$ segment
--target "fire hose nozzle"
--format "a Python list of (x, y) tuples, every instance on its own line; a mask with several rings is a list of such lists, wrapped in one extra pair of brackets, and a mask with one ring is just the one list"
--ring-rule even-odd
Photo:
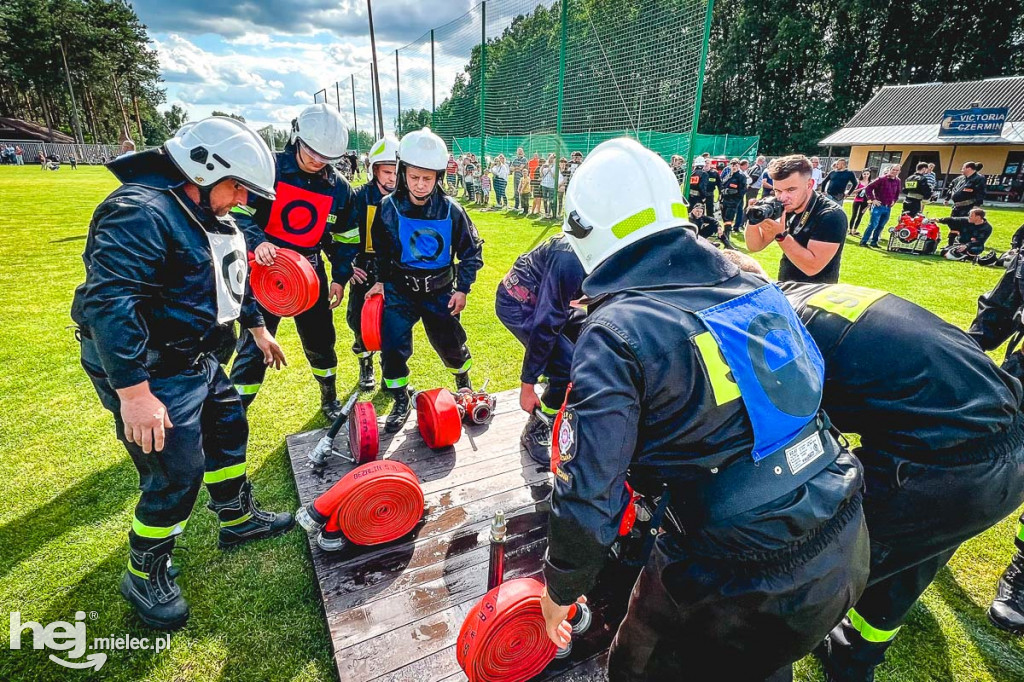
[(490, 533), (490, 541), (494, 543), (503, 543), (506, 541), (507, 527), (505, 516), (503, 511), (500, 510), (495, 513), (494, 519), (492, 521)]
[(324, 435), (317, 443), (313, 450), (308, 453), (307, 457), (315, 467), (321, 467), (331, 455), (333, 451), (333, 438), (329, 435)]
[(592, 612), (586, 603), (575, 603), (575, 610), (568, 619), (571, 626), (573, 634), (579, 635), (585, 633), (589, 628), (592, 622)]

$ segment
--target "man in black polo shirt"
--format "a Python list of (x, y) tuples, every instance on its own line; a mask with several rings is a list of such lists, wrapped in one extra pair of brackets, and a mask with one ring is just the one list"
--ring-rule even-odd
[(820, 283), (838, 283), (841, 255), (848, 224), (847, 218), (841, 207), (815, 193), (811, 162), (804, 155), (793, 155), (773, 160), (769, 166), (768, 173), (773, 183), (775, 197), (782, 202), (785, 208), (780, 220), (765, 220), (757, 224), (750, 224), (744, 233), (747, 248), (754, 253), (764, 249), (773, 241), (777, 241), (783, 253), (779, 273), (779, 281), (802, 281)]

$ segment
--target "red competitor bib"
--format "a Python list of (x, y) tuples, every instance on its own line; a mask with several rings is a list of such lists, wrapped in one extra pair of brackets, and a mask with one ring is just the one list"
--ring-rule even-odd
[(268, 223), (265, 229), (266, 233), (297, 247), (310, 248), (319, 243), (327, 225), (333, 201), (333, 197), (313, 192), (279, 181), (276, 186), (277, 197), (273, 203)]

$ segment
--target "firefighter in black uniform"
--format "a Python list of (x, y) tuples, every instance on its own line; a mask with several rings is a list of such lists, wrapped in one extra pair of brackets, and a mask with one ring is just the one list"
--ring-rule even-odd
[(862, 475), (858, 462), (838, 445), (819, 406), (823, 376), (820, 354), (780, 290), (744, 273), (684, 227), (677, 215), (683, 201), (668, 165), (633, 140), (617, 139), (599, 145), (582, 165), (567, 194), (565, 232), (588, 274), (583, 285), (589, 310), (573, 356), (572, 387), (552, 444), (558, 448), (541, 604), (550, 639), (565, 644), (571, 627), (564, 619), (571, 604), (590, 589), (607, 556), (629, 498), (624, 481), (646, 496), (660, 496), (653, 524), (663, 519), (653, 552), (635, 587), (609, 655), (609, 680), (683, 680), (694, 670), (714, 670), (722, 680), (790, 679), (791, 663), (812, 650), (858, 599), (868, 575), (869, 547), (861, 506)]
[(728, 234), (737, 223), (743, 209), (747, 185), (747, 177), (745, 173), (740, 172), (738, 160), (733, 160), (730, 164), (731, 172), (721, 184), (720, 189), (722, 218), (724, 227), (724, 241), (726, 248), (733, 248), (728, 239)]
[[(688, 197), (690, 210), (698, 203), (705, 204), (709, 195), (709, 185), (708, 174), (705, 170), (705, 166), (706, 160), (702, 157), (698, 157), (693, 161), (694, 166), (690, 176)], [(713, 209), (708, 212), (709, 217), (713, 218), (714, 214)]]
[(139, 474), (141, 492), (129, 534), (129, 560), (119, 588), (147, 626), (169, 630), (185, 624), (190, 610), (170, 569), (172, 550), (189, 517), (201, 486), (205, 483), (220, 521), (219, 545), (224, 548), (282, 533), (294, 525), (290, 514), (264, 512), (255, 504), (246, 474), (247, 418), (238, 396), (215, 357), (225, 339), (232, 340), (235, 319), (250, 331), (265, 363), (280, 367), (285, 357), (266, 326), (246, 285), (247, 267), (244, 238), (226, 213), (253, 193), (274, 197), (273, 156), (261, 138), (240, 122), (224, 117), (213, 117), (183, 126), (161, 149), (121, 157), (107, 166), (122, 183), (94, 212), (85, 250), (86, 281), (76, 290), (71, 312), (81, 338), (81, 361), (104, 407), (114, 414), (117, 438), (124, 444)]
[(959, 244), (966, 246), (966, 252), (971, 255), (977, 255), (981, 254), (989, 237), (992, 233), (992, 226), (986, 219), (986, 211), (981, 208), (971, 208), (965, 217), (952, 217), (936, 219), (936, 222), (949, 226), (948, 241), (949, 247)]
[[(287, 248), (302, 254), (315, 269), (320, 281), (320, 295), (313, 307), (295, 317), (296, 328), (312, 372), (320, 388), (322, 413), (332, 421), (342, 409), (336, 393), (337, 355), (335, 349), (336, 337), (332, 309), (341, 302), (345, 285), (352, 273), (351, 263), (358, 250), (358, 232), (349, 227), (352, 191), (350, 185), (332, 164), (343, 156), (347, 145), (347, 126), (336, 110), (322, 103), (308, 106), (292, 124), (292, 139), (283, 151), (276, 155), (276, 176), (277, 198), (272, 202), (258, 197), (235, 213), (245, 233), (247, 246), (261, 265), (272, 265), (278, 248)], [(260, 352), (251, 335), (243, 330), (237, 345), (237, 355), (231, 369), (231, 379), (247, 408), (252, 403), (263, 382), (265, 371)], [(261, 312), (271, 333), (276, 333), (281, 319), (261, 308)], [(330, 284), (322, 253), (327, 253), (332, 265)]]
[[(707, 191), (704, 197), (705, 208), (708, 216), (714, 217), (715, 213), (715, 190), (721, 193), (722, 185), (720, 169), (717, 165), (715, 161), (709, 161), (705, 167), (705, 171), (707, 175)], [(723, 222), (727, 219), (723, 215)]]
[[(521, 443), (534, 460), (542, 464), (550, 464), (551, 421), (563, 403), (568, 384), (574, 343), (584, 312), (571, 304), (582, 296), (581, 286), (585, 274), (578, 258), (564, 238), (555, 237), (519, 257), (499, 285), (496, 293), (495, 310), (500, 321), (526, 348), (521, 370), (520, 407), (531, 415), (521, 435)], [(534, 388), (543, 374), (547, 380), (547, 386), (539, 399)], [(538, 410), (550, 419), (535, 415)]]
[[(1009, 340), (1002, 365), (1003, 369), (1024, 382), (1024, 353), (1019, 343), (1024, 336), (1024, 256), (1019, 248), (1006, 266), (1006, 271), (992, 290), (980, 296), (978, 300), (978, 312), (967, 333), (986, 351), (994, 350)], [(1014, 540), (1016, 551), (1009, 565), (999, 580), (996, 597), (988, 612), (990, 621), (1002, 629), (1018, 634), (1024, 634), (1024, 514), (1018, 521), (1017, 535)]]
[(928, 180), (926, 175), (929, 163), (923, 162), (917, 164), (914, 174), (910, 175), (904, 182), (905, 198), (903, 205), (903, 212), (915, 216), (922, 213), (922, 203), (931, 197), (934, 188)]
[(947, 203), (952, 199), (953, 205), (951, 217), (963, 217), (967, 216), (971, 208), (978, 207), (983, 204), (986, 190), (986, 179), (980, 172), (984, 165), (976, 162), (967, 162), (962, 167), (962, 175), (955, 179), (949, 188)]
[(912, 606), (962, 543), (1002, 520), (1024, 502), (1024, 417), (1019, 410), (1022, 393), (1020, 382), (995, 365), (967, 334), (923, 308), (886, 292), (850, 285), (785, 282), (780, 285), (822, 351), (826, 369), (823, 407), (839, 431), (860, 434), (861, 446), (854, 452), (865, 468), (864, 511), (870, 533), (872, 562), (868, 588), (844, 620), (834, 629), (818, 652), (830, 680), (836, 682), (871, 681)]
[[(361, 316), (366, 294), (378, 280), (372, 240), (369, 235), (373, 219), (384, 197), (395, 190), (398, 141), (390, 137), (383, 137), (375, 143), (369, 153), (369, 181), (354, 192), (350, 228), (358, 230), (359, 249), (353, 264), (353, 273), (350, 282), (347, 312), (347, 322), (354, 335), (352, 350), (359, 358), (360, 372), (359, 387), (364, 390), (373, 390), (376, 385), (373, 366), (373, 352), (367, 350), (363, 344), (361, 326)], [(332, 306), (341, 303), (337, 301)]]
[(695, 203), (689, 210), (688, 219), (694, 226), (698, 235), (710, 241), (713, 237), (718, 239), (724, 247), (731, 250), (735, 248), (728, 238), (728, 233), (722, 225), (715, 219), (705, 215), (704, 203)]
[(425, 128), (408, 134), (400, 142), (397, 187), (376, 212), (371, 231), (380, 281), (367, 295), (382, 292), (385, 298), (381, 335), (383, 381), (395, 402), (385, 424), (385, 431), (398, 431), (411, 410), (408, 361), (413, 352), (412, 328), (422, 318), (427, 337), (444, 364), (454, 375), (457, 388), (471, 388), (469, 373), (472, 361), (460, 315), (478, 271), (483, 265), (482, 242), (474, 226), (460, 205), (445, 195), (441, 187), (441, 178), (448, 162), (448, 152), (444, 140)]

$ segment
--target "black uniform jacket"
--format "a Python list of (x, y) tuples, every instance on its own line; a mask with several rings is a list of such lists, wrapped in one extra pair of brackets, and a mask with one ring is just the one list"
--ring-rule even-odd
[(984, 246), (990, 236), (991, 236), (993, 229), (990, 223), (986, 221), (979, 225), (972, 224), (968, 217), (947, 217), (938, 219), (936, 222), (942, 223), (959, 232), (958, 241), (963, 244), (972, 244), (980, 247)]
[(407, 268), (401, 266), (401, 245), (399, 235), (399, 221), (396, 211), (409, 218), (429, 220), (442, 220), (450, 214), (452, 222), (451, 249), (458, 263), (457, 272), (456, 291), (468, 294), (475, 282), (477, 273), (483, 265), (482, 250), (483, 243), (475, 227), (462, 207), (436, 188), (423, 206), (417, 206), (409, 200), (407, 192), (397, 192), (390, 195), (394, 201), (384, 200), (377, 211), (371, 227), (371, 238), (377, 257), (377, 266), (381, 282), (395, 282), (401, 274), (419, 277), (436, 276), (448, 269), (443, 267), (433, 271)]
[(993, 289), (979, 296), (977, 314), (968, 331), (969, 335), (986, 351), (994, 350), (1010, 338), (1013, 333), (1024, 328), (1021, 321), (1021, 311), (1024, 306), (1024, 258), (1019, 250), (1006, 266), (1006, 270)]
[[(238, 232), (231, 218), (219, 219), (192, 202), (183, 192), (184, 179), (160, 149), (118, 158), (107, 166), (124, 184), (105, 199), (94, 212), (83, 256), (87, 279), (76, 290), (70, 314), (86, 336), (93, 338), (110, 385), (117, 390), (148, 380), (155, 354), (172, 354), (183, 360), (217, 350), (232, 333), (232, 323), (219, 324), (215, 279), (228, 264), (214, 263), (210, 242), (203, 231), (225, 234)], [(240, 318), (245, 328), (263, 327), (263, 320), (246, 285)]]
[[(358, 250), (358, 234), (350, 225), (350, 213), (352, 209), (352, 190), (347, 180), (330, 164), (314, 175), (303, 171), (297, 163), (295, 146), (290, 144), (275, 155), (277, 199), (273, 202), (251, 194), (247, 211), (241, 207), (233, 212), (239, 225), (245, 232), (247, 247), (251, 252), (264, 241), (296, 251), (308, 257), (316, 255), (323, 251), (331, 262), (331, 280), (343, 284), (351, 277), (351, 264)], [(282, 183), (318, 195), (328, 197), (326, 213), (320, 215), (320, 207), (313, 207), (300, 196), (291, 199), (282, 188)], [(276, 209), (282, 223), (289, 223), (283, 234), (294, 233), (289, 239), (266, 232)], [(323, 231), (314, 244), (296, 243), (296, 238), (301, 239), (306, 229)], [(288, 203), (294, 203), (296, 207), (292, 212), (288, 210)]]
[(860, 433), (862, 448), (925, 463), (998, 447), (1012, 430), (1019, 442), (1018, 413), (1022, 395), (1021, 383), (999, 368), (967, 334), (920, 306), (891, 294), (857, 286), (785, 282), (780, 285), (824, 355), (826, 371), (824, 406), (834, 425), (845, 433)]
[(565, 238), (553, 238), (518, 258), (504, 280), (515, 286), (521, 287), (531, 293), (529, 305), (533, 308), (532, 327), (523, 363), (520, 381), (524, 383), (536, 383), (539, 376), (543, 373), (560, 333), (578, 311), (569, 304), (582, 296), (582, 284), (585, 274), (583, 267)]
[(375, 180), (372, 180), (356, 189), (353, 194), (349, 225), (346, 234), (352, 234), (354, 230), (358, 235), (358, 251), (354, 259), (354, 264), (369, 273), (371, 283), (377, 280), (375, 251), (373, 247), (372, 239), (368, 240), (373, 219), (385, 195)]
[(859, 495), (860, 473), (851, 456), (845, 453), (805, 484), (767, 504), (722, 521), (688, 524), (686, 519), (702, 516), (685, 491), (704, 484), (721, 469), (751, 455), (755, 435), (739, 392), (729, 390), (728, 368), (699, 318), (674, 306), (699, 311), (764, 286), (764, 280), (738, 270), (713, 247), (683, 228), (672, 228), (638, 241), (603, 261), (584, 281), (584, 294), (593, 301), (575, 350), (571, 375), (573, 386), (556, 435), (561, 456), (554, 482), (545, 575), (549, 593), (556, 603), (568, 604), (592, 587), (616, 536), (618, 524), (628, 498), (624, 485), (627, 476), (641, 492), (650, 493), (662, 482), (673, 485), (672, 511), (682, 517), (686, 535), (680, 541), (688, 553), (728, 561), (759, 561), (806, 541), (838, 515), (840, 509)]
[(980, 173), (976, 172), (969, 178), (962, 176), (958, 177), (953, 183), (950, 189), (951, 196), (951, 200), (956, 204), (969, 201), (971, 206), (979, 206), (983, 204), (986, 191), (986, 178)]

